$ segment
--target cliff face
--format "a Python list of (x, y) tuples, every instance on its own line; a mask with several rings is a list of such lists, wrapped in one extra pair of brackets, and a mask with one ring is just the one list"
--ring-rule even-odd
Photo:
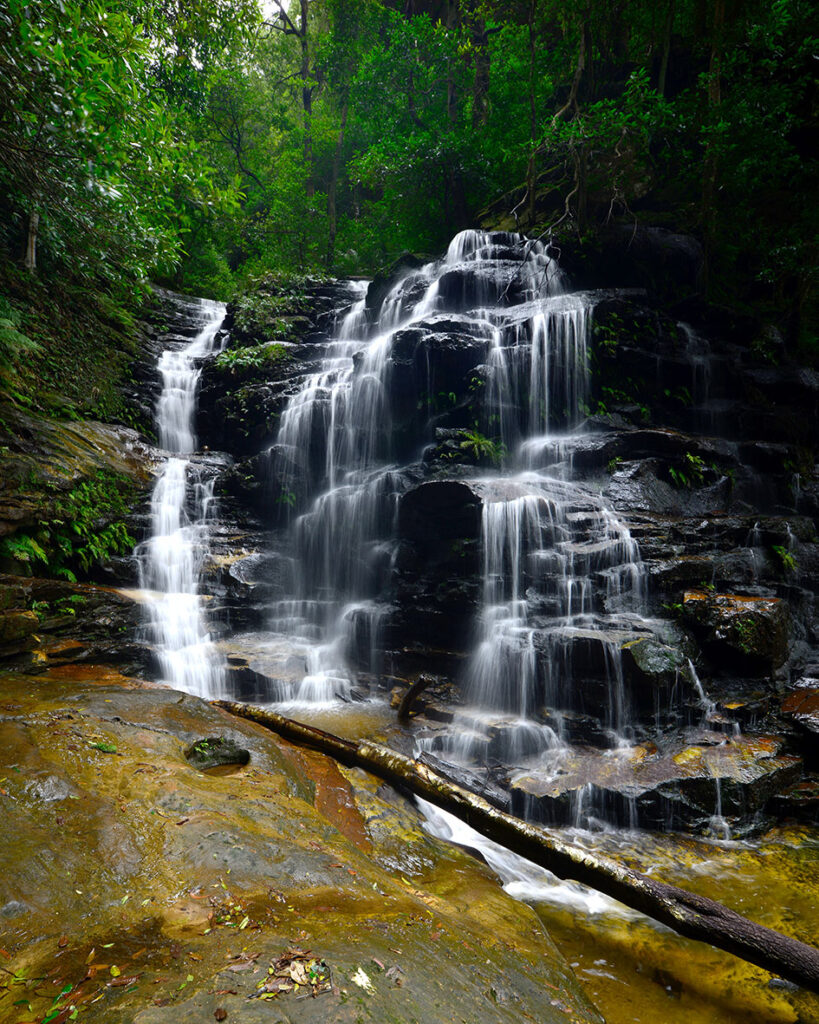
[[(599, 287), (612, 261), (564, 255), (586, 288), (565, 284), (544, 336), (583, 327), (584, 349), (544, 350), (548, 393), (534, 394), (530, 369), (540, 343), (532, 319), (527, 243), (512, 235), (486, 235), (487, 256), (451, 258), (436, 269), (410, 258), (370, 286), (360, 315), (370, 324), (395, 323), (382, 364), (375, 370), (363, 352), (354, 356), (349, 381), (361, 410), (369, 399), (359, 384), (377, 377), (382, 425), (372, 436), (346, 405), (347, 436), (375, 451), (390, 476), (370, 513), (378, 522), (348, 536), (355, 555), (336, 549), (330, 556), (346, 566), (331, 585), (345, 587), (380, 543), (386, 562), (368, 562), (364, 591), (378, 606), (377, 625), (363, 605), (346, 612), (345, 651), (361, 686), (400, 688), (423, 672), (436, 678), (424, 699), (429, 722), (428, 755), (445, 764), (452, 746), (442, 719), (481, 733), (473, 783), (499, 783), (514, 808), (551, 820), (574, 820), (582, 791), (608, 817), (654, 827), (707, 828), (716, 807), (735, 829), (758, 828), (768, 814), (816, 814), (810, 778), (819, 674), (814, 617), (819, 489), (815, 465), (819, 377), (790, 362), (774, 332), (681, 296), (695, 282), (697, 253), (676, 239), (643, 239), (637, 254), (625, 251), (614, 289)], [(223, 567), (216, 590), (246, 630), (269, 629), (271, 609), (299, 589), (292, 578), (329, 553), (326, 508), (341, 492), (316, 501), (327, 486), (328, 422), (343, 415), (328, 355), (364, 292), (359, 284), (310, 285), (289, 317), (284, 344), (258, 326), (233, 335), (226, 356), (203, 371), (199, 428), (211, 447), (232, 451), (236, 462), (219, 477), (225, 514), (249, 507), (273, 532), (255, 553)], [(520, 487), (520, 471), (558, 481), (519, 530), (516, 566), (500, 556), (498, 586), (508, 599), (513, 585), (529, 607), (515, 641), (531, 650), (529, 718), (576, 747), (576, 758), (556, 782), (522, 762), (542, 741), (512, 739), (507, 714), (519, 714), (520, 701), (489, 699), (495, 722), (481, 722), (462, 706), (475, 704), (474, 658), (487, 598), (487, 515), (528, 501)], [(260, 654), (249, 635), (233, 648), (229, 685), (238, 696), (263, 699), (304, 670), (291, 650), (287, 667)], [(626, 736), (634, 763), (613, 767), (605, 752)], [(567, 580), (584, 589), (586, 605), (561, 610)], [(300, 448), (287, 445), (295, 408), (302, 409)], [(675, 253), (687, 274), (675, 295), (669, 282)], [(503, 665), (495, 662), (487, 688), (504, 689)], [(409, 315), (426, 297), (433, 281), (436, 303), (419, 316)], [(643, 289), (653, 253), (659, 294)], [(300, 530), (317, 530), (306, 562)], [(278, 300), (275, 291), (257, 296), (262, 307)]]

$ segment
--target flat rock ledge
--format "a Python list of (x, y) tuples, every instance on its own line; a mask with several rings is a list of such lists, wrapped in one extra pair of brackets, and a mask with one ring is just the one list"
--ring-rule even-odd
[[(120, 1020), (143, 1024), (178, 1024), (211, 1020), (315, 1022), (516, 1022), (530, 1019), (549, 1024), (603, 1022), (532, 909), (506, 895), (488, 869), (476, 859), (425, 834), (412, 806), (362, 772), (342, 770), (331, 759), (292, 747), (249, 722), (237, 721), (195, 697), (138, 682), (106, 668), (97, 675), (65, 666), (32, 676), (3, 675), (0, 702), (0, 793), (6, 841), (0, 845), (0, 937), (5, 973), (0, 995), (0, 1023), (49, 1018), (54, 1009), (92, 1024)], [(223, 774), (201, 773), (185, 760), (185, 750), (202, 737), (222, 736), (250, 753), (250, 764)], [(281, 992), (260, 989), (279, 964), (296, 964)], [(313, 984), (305, 982), (304, 963), (315, 968)]]

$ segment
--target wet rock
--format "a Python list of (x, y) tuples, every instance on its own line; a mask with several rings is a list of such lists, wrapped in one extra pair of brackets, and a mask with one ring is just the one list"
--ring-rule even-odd
[(692, 629), (699, 637), (707, 654), (716, 664), (743, 670), (755, 675), (768, 674), (783, 664), (788, 658), (789, 627), (790, 619), (787, 604), (779, 599), (715, 593), (699, 590), (685, 592), (683, 600), (683, 612)]
[(521, 273), (521, 262), (499, 260), (489, 267), (466, 263), (444, 273), (439, 280), (439, 295), (452, 309), (461, 310), (500, 305), (512, 305), (523, 300), (526, 292), (526, 285)]
[(412, 543), (421, 554), (426, 557), (451, 555), (453, 542), (478, 540), (482, 503), (480, 497), (467, 482), (443, 480), (423, 483), (409, 490), (401, 499), (398, 516), (398, 527), (399, 537)]
[(9, 648), (20, 649), (21, 641), (26, 641), (38, 628), (39, 620), (34, 611), (12, 610), (4, 611), (0, 620), (0, 649)]
[(787, 789), (801, 776), (801, 759), (779, 753), (783, 741), (775, 737), (724, 737), (718, 734), (693, 735), (688, 746), (680, 738), (662, 747), (649, 743), (602, 753), (579, 749), (567, 752), (545, 769), (523, 770), (511, 778), (512, 806), (548, 821), (564, 823), (594, 817), (613, 818), (646, 828), (710, 830), (714, 816), (721, 815), (732, 830), (746, 832), (763, 825), (757, 817), (774, 795)]
[(429, 426), (468, 427), (472, 421), (466, 410), (474, 397), (470, 389), (474, 371), (483, 364), (490, 344), (489, 331), (447, 315), (443, 317), (432, 317), (422, 324), (398, 332), (393, 339), (390, 357), (390, 370), (386, 384), (389, 407), (396, 439), (411, 452), (417, 449), (419, 438), (429, 432)]
[(804, 687), (793, 691), (784, 699), (781, 709), (784, 714), (792, 716), (794, 720), (807, 730), (813, 733), (819, 733), (819, 687)]
[[(57, 948), (65, 976), (83, 978), (105, 948), (104, 978), (129, 982), (108, 985), (105, 1000), (85, 1005), (87, 1024), (107, 1024), (113, 1013), (124, 1020), (155, 1024), (210, 1020), (221, 1006), (255, 1024), (283, 1015), (299, 1024), (314, 1024), (331, 1019), (447, 1024), (461, 1015), (495, 1024), (514, 1024), (523, 1013), (547, 1024), (601, 1024), (568, 967), (530, 908), (504, 894), (492, 873), (475, 858), (426, 834), (416, 810), (363, 772), (347, 771), (320, 755), (285, 744), (248, 722), (231, 721), (231, 734), (252, 755), (252, 764), (243, 774), (203, 775), (180, 764), (180, 753), (198, 738), (222, 735), (226, 717), (202, 700), (160, 688), (68, 681), (52, 671), (46, 680), (5, 676), (0, 721), (8, 841), (0, 848), (0, 916), (10, 937), (13, 966), (39, 976), (53, 965)], [(259, 979), (293, 945), (308, 944), (353, 998), (329, 991), (314, 999), (284, 992), (274, 1005), (257, 998)], [(78, 798), (45, 804), (25, 794), (30, 775), (43, 772), (71, 782)], [(54, 992), (28, 992), (32, 1019), (47, 1017), (54, 1003)], [(515, 1002), (495, 1006), (485, 996), (491, 984), (515, 993)], [(98, 739), (117, 743), (115, 757), (87, 746)], [(360, 989), (352, 979), (365, 971), (372, 989)], [(32, 720), (25, 728), (12, 718), (22, 712)], [(560, 991), (562, 1010), (550, 1001)]]
[(632, 692), (634, 701), (644, 710), (657, 710), (667, 704), (673, 691), (679, 691), (678, 698), (684, 695), (690, 697), (694, 692), (694, 675), (688, 655), (678, 648), (670, 646), (652, 638), (640, 638), (624, 642), (622, 648), (624, 673)]
[(368, 288), (366, 298), (366, 307), (371, 317), (376, 319), (384, 299), (392, 288), (403, 278), (407, 277), (414, 271), (420, 270), (430, 259), (413, 253), (407, 252), (402, 254), (388, 267), (375, 275)]
[(234, 739), (227, 737), (210, 737), (198, 740), (185, 751), (185, 758), (194, 767), (202, 771), (220, 766), (247, 765), (250, 760), (250, 752), (238, 744)]

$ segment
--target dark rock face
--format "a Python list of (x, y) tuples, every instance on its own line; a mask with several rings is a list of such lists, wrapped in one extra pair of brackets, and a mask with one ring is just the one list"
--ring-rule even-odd
[(398, 674), (422, 664), (426, 658), (433, 664), (447, 649), (463, 657), (480, 597), (479, 548), (481, 500), (468, 483), (443, 480), (423, 483), (409, 490), (401, 499), (398, 514), (399, 545), (395, 561), (395, 608), (383, 628), (390, 661)]
[(789, 620), (787, 605), (777, 598), (770, 599), (695, 591), (686, 591), (683, 600), (683, 611), (707, 654), (716, 662), (743, 668), (753, 675), (769, 674), (783, 664), (788, 658)]
[[(528, 440), (525, 467), (567, 486), (531, 520), (516, 585), (532, 614), (516, 641), (532, 653), (532, 743), (513, 746), (508, 719), (481, 724), (480, 759), (508, 761), (504, 787), (514, 805), (550, 820), (576, 820), (579, 806), (607, 807), (614, 819), (654, 827), (710, 828), (718, 804), (734, 829), (760, 827), (781, 793), (797, 783), (804, 760), (814, 771), (815, 687), (802, 685), (819, 640), (814, 615), (819, 576), (819, 477), (815, 464), (819, 403), (816, 374), (782, 360), (774, 366), (751, 343), (761, 328), (694, 299), (703, 256), (695, 240), (658, 229), (640, 230), (628, 240), (614, 232), (599, 254), (563, 253), (576, 285), (608, 288), (591, 296), (587, 391), (579, 396), (582, 433), (564, 395), (547, 417), (548, 436)], [(492, 501), (484, 477), (525, 466), (516, 447), (534, 410), (529, 392), (498, 379), (499, 351), (524, 374), (531, 364), (532, 336), (495, 336), (495, 321), (479, 323), (462, 311), (492, 305), (498, 322), (524, 296), (522, 244), (513, 236), (495, 235), (493, 268), (458, 263), (437, 281), (443, 305), (393, 335), (382, 378), (383, 450), (396, 465), (382, 535), (365, 534), (367, 566), (321, 541), (321, 557), (367, 575), (378, 610), (377, 628), (365, 607), (348, 611), (347, 654), (369, 684), (404, 685), (420, 672), (432, 672), (447, 684), (447, 704), (468, 698), (469, 656), (475, 649), (487, 587), (509, 596), (510, 579), (486, 580), (481, 518)], [(235, 525), (252, 510), (244, 557), (230, 562), (228, 526), (208, 585), (232, 623), (257, 629), (266, 608), (294, 590), (293, 522), (316, 514), (314, 502), (326, 487), (327, 429), (334, 414), (330, 386), (318, 388), (310, 425), (298, 447), (285, 448), (278, 433), (283, 411), (318, 364), (333, 323), (332, 306), (345, 311), (361, 291), (342, 283), (316, 286), (314, 311), (300, 309), (283, 361), (227, 371), (209, 363), (202, 372), (202, 436), (233, 457), (220, 474), (223, 515)], [(407, 257), (369, 286), (365, 315), (395, 324), (424, 292), (423, 260)], [(598, 536), (603, 508), (616, 516), (639, 549), (640, 619), (611, 582), (618, 568), (605, 562), (612, 535)], [(266, 682), (305, 674), (304, 657), (291, 654), (272, 669), (260, 656), (232, 667), (236, 693), (264, 698)], [(576, 769), (555, 779), (528, 769), (546, 731), (578, 749)], [(584, 577), (585, 623), (554, 627), (566, 578)], [(353, 384), (376, 372), (360, 352), (351, 369)], [(569, 375), (574, 355), (555, 354), (548, 373)], [(452, 712), (437, 699), (424, 703), (430, 723)], [(448, 753), (438, 730), (430, 748), (440, 761)], [(383, 657), (377, 672), (368, 658), (375, 636)], [(240, 333), (240, 345), (263, 345), (265, 339)], [(357, 420), (349, 425), (350, 437), (364, 431)]]

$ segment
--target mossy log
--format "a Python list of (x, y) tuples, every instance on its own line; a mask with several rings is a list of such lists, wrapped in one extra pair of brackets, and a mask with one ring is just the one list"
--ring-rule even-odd
[(563, 878), (581, 882), (664, 924), (683, 936), (703, 941), (813, 991), (819, 992), (819, 949), (755, 923), (714, 901), (646, 876), (605, 857), (563, 841), (552, 832), (495, 809), (483, 798), (445, 780), (428, 766), (368, 740), (353, 742), (271, 712), (230, 701), (213, 701), (215, 705), (235, 715), (252, 720), (292, 742), (318, 750), (351, 767), (359, 767), (460, 817), (479, 833)]

